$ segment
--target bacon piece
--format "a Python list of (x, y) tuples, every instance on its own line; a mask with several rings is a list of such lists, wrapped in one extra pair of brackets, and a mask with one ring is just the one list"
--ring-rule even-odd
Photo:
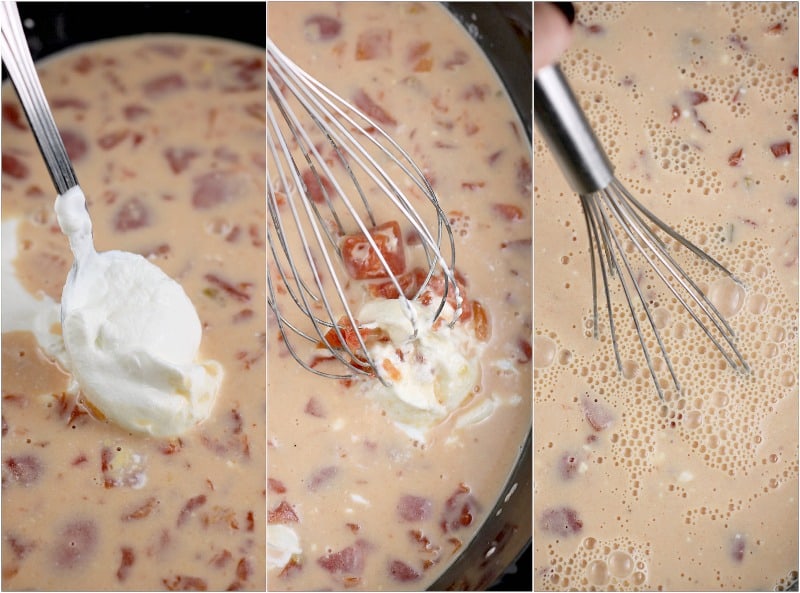
[(129, 137), (131, 132), (128, 128), (124, 130), (119, 130), (102, 135), (98, 139), (98, 145), (105, 150), (110, 150), (119, 144), (128, 137)]
[(789, 141), (779, 142), (771, 144), (770, 149), (773, 154), (775, 158), (779, 158), (783, 156), (787, 155), (791, 153), (791, 145)]
[(181, 73), (175, 72), (151, 79), (144, 83), (143, 89), (145, 94), (152, 99), (156, 99), (161, 98), (166, 95), (184, 89), (187, 85), (186, 81)]
[(270, 477), (268, 480), (268, 487), (269, 491), (280, 494), (284, 494), (287, 490), (286, 486), (279, 480)]
[(229, 296), (235, 300), (242, 302), (247, 302), (251, 298), (247, 291), (252, 288), (252, 284), (248, 282), (241, 282), (236, 285), (212, 273), (208, 273), (204, 277), (211, 285), (221, 289)]
[(340, 35), (342, 24), (339, 19), (326, 15), (318, 14), (314, 14), (305, 19), (304, 24), (304, 35), (305, 39), (311, 42), (325, 42), (334, 39)]
[(695, 90), (691, 90), (686, 93), (690, 105), (695, 106), (699, 105), (703, 103), (708, 102), (709, 99), (707, 95), (703, 92)]
[(176, 575), (170, 579), (164, 578), (162, 582), (168, 591), (207, 591), (208, 587), (207, 582), (202, 578), (184, 575)]
[(318, 399), (312, 396), (308, 400), (304, 409), (305, 413), (315, 417), (322, 418), (326, 416), (325, 410), (321, 403), (320, 403)]
[(23, 113), (18, 104), (14, 103), (2, 102), (2, 120), (18, 130), (28, 130), (27, 121), (23, 115)]
[(524, 219), (524, 213), (521, 207), (512, 204), (500, 203), (494, 203), (491, 208), (493, 212), (505, 220), (511, 222), (515, 222)]
[[(344, 236), (342, 241), (341, 250), (346, 270), (351, 277), (357, 280), (387, 278), (388, 274), (373, 248), (363, 233)], [(404, 273), (406, 265), (404, 243), (399, 224), (395, 221), (390, 221), (378, 226), (369, 233), (386, 262), (388, 267), (392, 274), (397, 275)]]
[(316, 203), (322, 204), (326, 202), (326, 196), (331, 200), (335, 197), (334, 188), (331, 182), (323, 175), (315, 172), (310, 169), (306, 169), (302, 174), (301, 177), (306, 189), (308, 196)]
[(18, 536), (12, 535), (4, 534), (3, 539), (8, 542), (14, 557), (18, 560), (22, 560), (31, 552), (36, 548), (36, 543), (32, 540), (24, 540)]
[(2, 173), (16, 179), (24, 179), (28, 177), (29, 173), (28, 166), (19, 158), (14, 155), (3, 153), (2, 156)]
[(124, 118), (128, 121), (136, 121), (149, 114), (150, 110), (146, 107), (138, 104), (131, 104), (124, 106), (123, 111)]
[(255, 56), (251, 58), (235, 58), (222, 65), (225, 75), (218, 77), (218, 82), (221, 89), (225, 92), (243, 92), (255, 90), (264, 87), (265, 65), (264, 60), (259, 56)]
[(526, 197), (530, 197), (532, 188), (532, 166), (530, 160), (526, 157), (522, 157), (517, 161), (516, 170), (516, 187), (520, 195)]
[(735, 167), (739, 166), (744, 159), (743, 156), (743, 150), (744, 149), (740, 148), (735, 151), (729, 155), (728, 159), (728, 163), (730, 167)]
[(299, 522), (299, 519), (293, 507), (285, 500), (279, 503), (275, 508), (268, 511), (268, 524)]
[(135, 556), (133, 548), (125, 546), (121, 547), (121, 560), (116, 575), (119, 581), (125, 581), (129, 575), (131, 567), (132, 567), (135, 561)]
[(192, 160), (201, 155), (197, 149), (185, 147), (171, 147), (164, 150), (164, 155), (172, 171), (176, 174), (180, 173), (188, 168)]
[(481, 509), (475, 497), (472, 495), (469, 487), (461, 483), (452, 495), (446, 500), (440, 522), (440, 526), (444, 533), (461, 529), (468, 526), (472, 523), (476, 513)]
[(399, 500), (396, 507), (399, 518), (406, 522), (414, 522), (427, 520), (431, 515), (433, 506), (432, 501), (422, 496), (410, 495), (402, 495)]
[(355, 60), (360, 61), (371, 60), (387, 58), (391, 56), (391, 49), (392, 31), (388, 28), (373, 28), (361, 32), (358, 37), (355, 50)]
[(399, 560), (392, 560), (389, 565), (389, 572), (392, 579), (399, 582), (408, 582), (418, 580), (421, 576), (421, 574), (406, 563)]
[(542, 530), (563, 537), (579, 533), (582, 529), (583, 523), (574, 509), (567, 507), (545, 509), (540, 518), (540, 526)]
[(490, 91), (488, 84), (470, 84), (461, 94), (462, 99), (468, 101), (473, 100), (480, 101), (484, 101), (487, 95)]
[(521, 355), (517, 360), (518, 362), (522, 363), (526, 363), (532, 361), (532, 345), (528, 340), (524, 339), (519, 339), (518, 343)]
[(4, 488), (12, 482), (22, 486), (28, 486), (36, 482), (39, 478), (43, 471), (43, 465), (40, 459), (36, 456), (29, 454), (8, 457), (3, 461), (2, 476), (2, 484)]
[(143, 503), (128, 513), (121, 516), (122, 521), (126, 522), (143, 519), (149, 516), (154, 509), (158, 506), (159, 502), (155, 496), (149, 498)]
[(487, 313), (479, 301), (471, 301), (471, 308), (474, 319), (474, 330), (477, 339), (483, 342), (487, 342), (491, 335), (491, 329)]
[(204, 505), (208, 501), (205, 495), (202, 494), (191, 498), (185, 503), (178, 516), (177, 523), (179, 527), (186, 523), (191, 517), (196, 509)]
[(451, 56), (446, 59), (443, 63), (445, 69), (450, 70), (456, 69), (457, 67), (465, 65), (469, 62), (469, 54), (465, 51), (460, 49), (456, 49)]
[(237, 565), (236, 570), (236, 575), (239, 580), (243, 582), (248, 580), (248, 579), (252, 573), (252, 567), (249, 561), (245, 558), (241, 558)]
[(353, 95), (353, 102), (366, 116), (380, 124), (394, 126), (397, 124), (396, 120), (370, 97), (364, 90), (360, 89)]

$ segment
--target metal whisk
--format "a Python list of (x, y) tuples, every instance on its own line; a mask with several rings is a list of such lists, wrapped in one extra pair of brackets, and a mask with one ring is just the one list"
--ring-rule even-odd
[[(749, 367), (736, 346), (734, 333), (727, 321), (672, 256), (664, 240), (657, 235), (660, 231), (738, 283), (737, 279), (720, 263), (662, 221), (630, 194), (614, 176), (613, 167), (591, 128), (559, 66), (555, 64), (537, 71), (534, 83), (534, 112), (537, 125), (573, 190), (579, 195), (587, 227), (591, 259), (593, 295), (594, 335), (598, 336), (598, 296), (600, 291), (596, 273), (599, 266), (607, 309), (612, 343), (618, 369), (622, 371), (609, 282), (611, 277), (617, 276), (651, 375), (660, 398), (664, 400), (664, 389), (659, 380), (646, 339), (646, 326), (650, 328), (677, 391), (682, 390), (653, 316), (651, 307), (636, 276), (627, 249), (630, 244), (688, 313), (732, 367), (749, 371)], [(638, 311), (643, 311), (647, 325), (640, 320)]]
[[(268, 37), (267, 41), (268, 133), (268, 173), (267, 178), (268, 240), (271, 256), (268, 271), (268, 302), (289, 353), (305, 368), (324, 377), (345, 378), (367, 374), (383, 379), (365, 344), (365, 335), (353, 310), (360, 300), (373, 296), (398, 299), (415, 335), (422, 324), (432, 319), (420, 319), (410, 301), (423, 298), (436, 306), (433, 320), (440, 316), (449, 300), (453, 313), (451, 324), (459, 318), (463, 300), (454, 275), (455, 253), (452, 229), (427, 178), (411, 158), (380, 126), (393, 124), (389, 116), (365, 94), (357, 101), (361, 110), (340, 97), (295, 64)], [(402, 260), (407, 252), (417, 265), (408, 271)], [(399, 244), (400, 253), (392, 251)]]

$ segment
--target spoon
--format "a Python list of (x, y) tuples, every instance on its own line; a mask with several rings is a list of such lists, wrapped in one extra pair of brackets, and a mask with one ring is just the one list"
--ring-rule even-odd
[(2, 57), (58, 194), (55, 209), (62, 232), (68, 237), (74, 260), (62, 292), (61, 320), (67, 366), (82, 391), (99, 415), (131, 430), (162, 436), (172, 436), (183, 432), (209, 416), (222, 376), (222, 367), (215, 361), (195, 362), (201, 339), (202, 327), (195, 308), (181, 286), (142, 255), (121, 251), (97, 252), (93, 244), (92, 224), (84, 195), (46, 99), (29, 50), (16, 3), (0, 2), (0, 32)]

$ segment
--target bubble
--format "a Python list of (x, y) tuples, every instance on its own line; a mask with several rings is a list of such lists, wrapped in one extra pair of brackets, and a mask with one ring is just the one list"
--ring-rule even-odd
[(607, 564), (609, 572), (611, 575), (617, 578), (624, 578), (628, 576), (633, 572), (634, 566), (634, 562), (630, 555), (623, 551), (619, 550), (615, 550), (609, 555)]
[(708, 296), (711, 301), (723, 316), (729, 318), (738, 313), (744, 305), (746, 293), (743, 287), (730, 278), (726, 277), (716, 281), (711, 285)]
[(533, 355), (534, 365), (537, 368), (545, 368), (551, 365), (555, 359), (557, 348), (557, 346), (553, 340), (545, 336), (535, 336), (534, 341)]
[(696, 410), (692, 410), (684, 416), (684, 425), (689, 429), (695, 429), (701, 426), (703, 422), (703, 415), (700, 411)]
[(749, 297), (747, 303), (747, 308), (750, 313), (756, 314), (760, 314), (767, 310), (768, 300), (766, 296), (761, 294), (756, 294)]
[(601, 586), (606, 585), (610, 579), (609, 569), (605, 561), (599, 560), (594, 560), (587, 566), (586, 573), (587, 578), (590, 584), (597, 586)]

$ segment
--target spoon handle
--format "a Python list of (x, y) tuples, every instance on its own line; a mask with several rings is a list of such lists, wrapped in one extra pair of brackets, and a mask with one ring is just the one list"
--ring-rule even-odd
[(40, 83), (26, 39), (16, 4), (12, 2), (0, 2), (0, 36), (2, 40), (0, 47), (0, 54), (15, 88), (54, 184), (59, 194), (63, 194), (69, 189), (79, 184), (62, 139), (54, 120)]

